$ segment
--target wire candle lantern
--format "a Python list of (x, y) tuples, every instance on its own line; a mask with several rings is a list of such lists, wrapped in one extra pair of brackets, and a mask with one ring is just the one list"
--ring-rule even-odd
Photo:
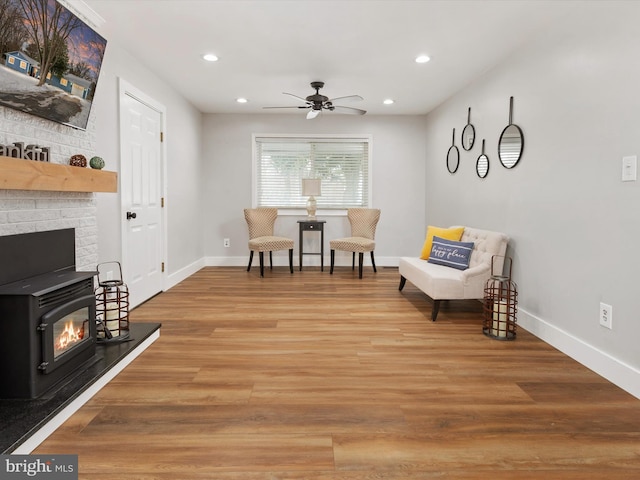
[[(517, 286), (512, 280), (512, 259), (509, 257), (493, 256), (491, 264), (491, 277), (486, 281), (484, 292), (483, 319), (483, 333), (492, 338), (500, 340), (514, 340), (516, 336), (517, 310)], [(507, 275), (494, 271), (495, 263), (496, 258), (504, 258), (508, 263)]]
[[(108, 262), (97, 265), (99, 287), (95, 290), (96, 304), (97, 338), (97, 342), (125, 341), (129, 339), (129, 295), (128, 288), (123, 281), (121, 264), (118, 262)], [(110, 279), (105, 278), (107, 271), (112, 272), (114, 270), (106, 270), (105, 265), (117, 265), (120, 278)]]

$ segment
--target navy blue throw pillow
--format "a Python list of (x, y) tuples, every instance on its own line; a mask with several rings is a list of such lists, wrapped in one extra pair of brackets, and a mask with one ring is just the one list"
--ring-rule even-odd
[(434, 236), (431, 253), (427, 262), (450, 267), (461, 270), (465, 270), (469, 267), (470, 257), (474, 247), (474, 242), (463, 242), (453, 241)]

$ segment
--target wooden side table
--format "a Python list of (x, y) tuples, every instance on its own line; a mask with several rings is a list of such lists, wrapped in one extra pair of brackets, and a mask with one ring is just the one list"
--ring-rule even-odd
[[(299, 225), (299, 269), (302, 270), (303, 264), (303, 255), (320, 255), (321, 271), (323, 271), (324, 247), (324, 225), (327, 221), (317, 220), (300, 220), (297, 222)], [(306, 231), (320, 231), (320, 252), (304, 252), (303, 241), (303, 233)]]

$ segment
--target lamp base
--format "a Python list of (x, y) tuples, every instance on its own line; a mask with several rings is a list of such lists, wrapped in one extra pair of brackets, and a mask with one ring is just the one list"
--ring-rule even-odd
[(315, 196), (310, 196), (308, 200), (307, 205), (308, 220), (315, 220), (316, 218), (317, 203), (314, 197)]

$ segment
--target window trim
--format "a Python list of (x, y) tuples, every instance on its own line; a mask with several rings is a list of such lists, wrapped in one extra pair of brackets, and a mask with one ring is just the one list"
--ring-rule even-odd
[[(282, 139), (302, 138), (315, 139), (323, 139), (327, 140), (336, 139), (342, 140), (347, 139), (352, 139), (356, 141), (363, 141), (368, 143), (368, 155), (367, 164), (368, 172), (367, 205), (371, 208), (373, 199), (372, 193), (373, 187), (373, 134), (292, 134), (252, 133), (252, 168), (251, 183), (252, 195), (251, 202), (252, 208), (256, 208), (258, 197), (257, 172), (258, 164), (256, 142), (257, 138)], [(306, 209), (302, 208), (278, 208), (278, 214), (285, 216), (295, 216), (306, 215)], [(342, 209), (318, 209), (317, 216), (346, 216), (347, 208)]]

